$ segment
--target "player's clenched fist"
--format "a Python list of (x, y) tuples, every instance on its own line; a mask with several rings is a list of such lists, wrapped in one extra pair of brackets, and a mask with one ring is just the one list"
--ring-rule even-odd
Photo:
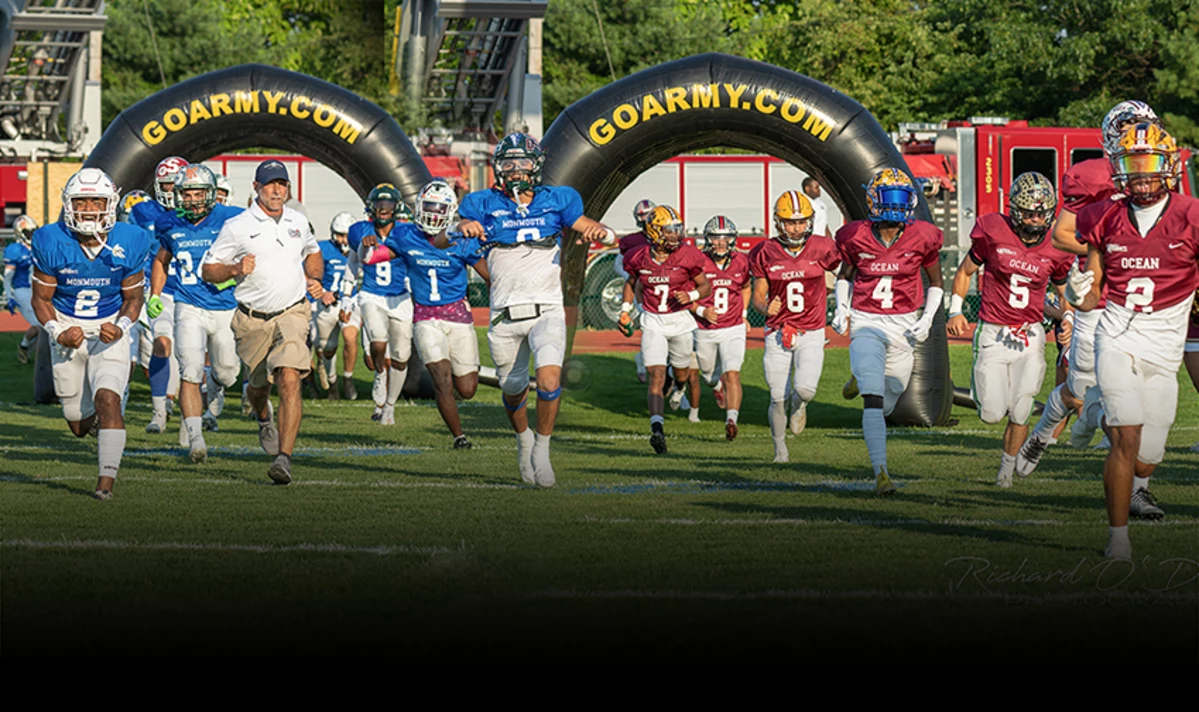
[(780, 298), (777, 296), (768, 304), (767, 316), (774, 316), (780, 313), (782, 308), (782, 303)]
[(947, 330), (948, 334), (955, 337), (964, 336), (968, 328), (968, 322), (964, 315), (959, 314), (949, 318), (947, 322)]
[(79, 348), (84, 343), (85, 337), (84, 333), (81, 327), (77, 326), (72, 326), (58, 335), (57, 343), (68, 348)]

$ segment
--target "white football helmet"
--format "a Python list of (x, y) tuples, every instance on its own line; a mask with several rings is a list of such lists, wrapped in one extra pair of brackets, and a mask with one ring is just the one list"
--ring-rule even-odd
[[(232, 186), (227, 177), (221, 174), (216, 174), (217, 202), (226, 205), (230, 205), (233, 203), (234, 191)], [(226, 195), (223, 197), (220, 196), (220, 191), (225, 191)]]
[(457, 211), (458, 201), (455, 191), (445, 180), (435, 179), (426, 185), (421, 191), (416, 201), (415, 221), (427, 234), (436, 235), (449, 226)]
[(1101, 123), (1103, 149), (1108, 156), (1113, 155), (1124, 131), (1128, 126), (1147, 122), (1163, 127), (1161, 120), (1152, 108), (1144, 102), (1133, 100), (1121, 102), (1112, 108), (1105, 116)]
[(175, 176), (180, 170), (189, 164), (186, 160), (177, 156), (171, 156), (159, 162), (155, 170), (154, 186), (156, 199), (163, 207), (170, 209), (175, 208), (173, 190), (166, 189), (164, 185), (172, 185)]
[[(120, 191), (111, 178), (100, 168), (83, 168), (68, 180), (62, 191), (62, 200), (63, 220), (68, 228), (79, 235), (94, 236), (108, 233), (117, 222), (117, 211), (120, 200)], [(106, 207), (100, 212), (78, 212), (74, 209), (73, 200), (81, 198), (104, 198)]]
[(27, 246), (31, 246), (32, 235), (39, 227), (36, 221), (28, 215), (22, 214), (13, 222), (13, 230), (19, 242)]

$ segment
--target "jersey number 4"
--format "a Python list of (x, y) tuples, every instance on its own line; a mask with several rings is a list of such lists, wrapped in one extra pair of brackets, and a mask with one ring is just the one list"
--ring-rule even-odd
[(872, 297), (879, 302), (883, 309), (889, 309), (893, 307), (892, 276), (882, 276), (879, 280), (872, 293)]

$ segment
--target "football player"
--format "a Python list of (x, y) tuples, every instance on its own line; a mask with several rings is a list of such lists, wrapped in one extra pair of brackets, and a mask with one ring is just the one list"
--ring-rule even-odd
[[(399, 257), (405, 262), (414, 300), (414, 330), (418, 354), (432, 376), (438, 409), (453, 437), (453, 449), (469, 449), (472, 445), (462, 429), (454, 394), (455, 390), (465, 399), (473, 398), (478, 386), (479, 353), (470, 305), (466, 298), (468, 281), (467, 266), (473, 266), (486, 281), (488, 276), (484, 259), (484, 244), (477, 239), (447, 239), (444, 234), (459, 205), (453, 187), (443, 180), (435, 179), (423, 188), (416, 202), (415, 225), (401, 225), (391, 233), (380, 249), (364, 259), (365, 264)], [(364, 248), (373, 246), (375, 241), (369, 236), (363, 240)]]
[(79, 438), (97, 428), (99, 476), (94, 495), (98, 500), (110, 500), (127, 439), (120, 404), (130, 374), (129, 329), (142, 310), (144, 266), (152, 241), (146, 230), (116, 221), (120, 193), (111, 179), (98, 168), (84, 168), (68, 180), (62, 192), (62, 220), (38, 230), (32, 242), (33, 279), (32, 298), (34, 313), (50, 338), (54, 386), (70, 430)]
[[(147, 294), (145, 301), (153, 339), (152, 355), (149, 361), (149, 373), (153, 412), (151, 420), (145, 430), (149, 433), (160, 433), (165, 430), (168, 414), (168, 399), (174, 399), (179, 389), (180, 370), (175, 349), (172, 342), (174, 335), (174, 293), (178, 286), (177, 265), (173, 262), (168, 265), (165, 281), (157, 294)], [(173, 183), (175, 175), (189, 163), (182, 158), (175, 156), (162, 160), (156, 167), (154, 181), (155, 199), (139, 202), (130, 211), (130, 222), (153, 233), (158, 217), (172, 213), (175, 209)], [(153, 284), (152, 271), (157, 260), (147, 260), (146, 282), (148, 287)], [(180, 424), (180, 444), (185, 448), (188, 443), (186, 429)]]
[(234, 190), (229, 180), (224, 175), (217, 173), (216, 175), (217, 195), (217, 203), (224, 205), (232, 205), (234, 197)]
[[(699, 372), (706, 383), (713, 388), (718, 407), (726, 410), (726, 440), (733, 441), (738, 433), (738, 419), (742, 396), (740, 370), (745, 358), (747, 323), (746, 318), (751, 286), (749, 259), (736, 249), (737, 228), (730, 218), (719, 215), (710, 219), (704, 226), (703, 235), (704, 254), (708, 257), (712, 268), (705, 275), (711, 285), (711, 294), (690, 306), (698, 325), (695, 335), (695, 350)], [(696, 398), (693, 409), (699, 404)]]
[(838, 270), (843, 260), (832, 238), (814, 232), (814, 209), (807, 195), (791, 189), (778, 197), (774, 209), (775, 233), (773, 239), (760, 243), (751, 254), (751, 269), (754, 279), (753, 306), (767, 317), (764, 333), (765, 344), (763, 367), (771, 398), (768, 417), (774, 448), (774, 463), (785, 463), (790, 460), (785, 438), (788, 421), (786, 412), (787, 388), (789, 380), (800, 403), (796, 410), (800, 433), (806, 424), (806, 405), (814, 399), (823, 368), (827, 311), (826, 272)]
[[(331, 294), (330, 303), (325, 305), (325, 299), (318, 301), (314, 317), (315, 347), (320, 350), (319, 382), (329, 400), (337, 400), (343, 395), (351, 401), (358, 397), (353, 382), (353, 370), (357, 360), (358, 336), (362, 323), (361, 316), (356, 303), (357, 286), (354, 274), (348, 270), (350, 259), (347, 233), (356, 221), (350, 212), (340, 212), (330, 222), (330, 239), (319, 243), (325, 264), (322, 285), (327, 295)], [(344, 338), (342, 384), (339, 392), (336, 358), (339, 336)]]
[[(865, 187), (869, 218), (846, 223), (835, 234), (843, 262), (835, 288), (836, 310), (832, 326), (840, 334), (852, 333), (849, 354), (853, 377), (847, 386), (848, 394), (863, 395), (863, 432), (876, 480), (876, 494), (889, 495), (896, 491), (887, 469), (885, 419), (907, 387), (912, 370), (915, 346), (928, 338), (936, 311), (941, 306), (943, 293), (939, 254), (943, 239), (940, 228), (914, 218), (919, 192), (909, 176), (898, 168), (890, 167), (879, 170)], [(928, 275), (929, 286), (925, 294), (920, 271)]]
[(630, 276), (625, 282), (620, 325), (626, 336), (632, 336), (631, 312), (636, 285), (640, 284), (643, 308), (641, 323), (641, 347), (648, 373), (648, 405), (651, 429), (650, 443), (656, 454), (667, 452), (664, 430), (664, 392), (667, 365), (672, 366), (677, 389), (684, 389), (690, 377), (691, 358), (694, 352), (696, 321), (688, 306), (711, 294), (711, 285), (705, 273), (716, 269), (699, 250), (683, 242), (685, 231), (683, 221), (671, 206), (658, 205), (646, 221), (645, 232), (650, 244), (632, 250), (624, 264)]
[[(557, 482), (550, 460), (550, 441), (559, 406), (561, 368), (566, 348), (566, 329), (561, 280), (561, 239), (564, 228), (574, 228), (583, 238), (613, 246), (616, 238), (609, 228), (585, 216), (580, 195), (572, 187), (540, 185), (544, 153), (536, 140), (523, 133), (513, 133), (499, 142), (493, 154), (492, 165), (497, 182), (494, 188), (473, 192), (464, 197), (459, 207), (460, 222), (457, 231), (469, 238), (485, 238), (494, 243), (487, 253), (487, 268), (490, 274), (491, 325), (488, 331), (489, 348), (496, 368), (510, 422), (516, 434), (518, 466), (523, 482), (551, 488)], [(530, 355), (535, 360), (538, 406), (536, 434), (529, 428), (526, 405)]]
[(1087, 272), (1072, 268), (1066, 298), (1083, 312), (1096, 309), (1105, 291), (1107, 302), (1095, 332), (1096, 374), (1104, 405), (1103, 421), (1112, 445), (1104, 465), (1104, 484), (1110, 528), (1105, 557), (1132, 558), (1127, 522), (1137, 491), (1148, 490), (1148, 477), (1164, 457), (1166, 439), (1176, 413), (1178, 396), (1177, 374), (1183, 355), (1192, 300), (1199, 283), (1199, 200), (1172, 192), (1180, 179), (1181, 163), (1174, 139), (1155, 123), (1141, 122), (1126, 129), (1110, 149), (1114, 184), (1121, 197), (1086, 207), (1077, 217), (1078, 238), (1088, 247)]
[[(648, 241), (644, 232), (646, 220), (656, 205), (647, 199), (642, 199), (636, 203), (633, 209), (633, 217), (638, 230), (621, 238), (618, 245), (618, 252), (613, 265), (616, 275), (623, 280), (627, 280), (629, 276), (623, 265), (624, 259), (633, 249), (646, 245)], [(639, 349), (634, 358), (637, 377), (640, 383), (645, 383), (647, 378), (643, 355)], [(631, 315), (635, 323), (639, 322), (641, 311), (639, 307), (640, 301), (639, 295), (635, 295), (634, 308)]]
[[(1035, 469), (1045, 450), (1054, 442), (1053, 432), (1071, 410), (1078, 412), (1078, 417), (1071, 429), (1070, 446), (1082, 448), (1089, 444), (1102, 417), (1103, 404), (1101, 390), (1090, 391), (1096, 386), (1094, 335), (1106, 303), (1102, 293), (1100, 301), (1090, 312), (1076, 311), (1073, 323), (1067, 380), (1050, 394), (1041, 418), (1017, 455), (1016, 474), (1027, 475)], [(1062, 176), (1063, 207), (1052, 230), (1053, 244), (1059, 249), (1079, 255), (1080, 264), (1084, 267), (1087, 248), (1077, 238), (1077, 216), (1089, 205), (1110, 202), (1116, 192), (1110, 158), (1124, 130), (1142, 121), (1161, 126), (1160, 120), (1150, 106), (1138, 101), (1124, 101), (1112, 108), (1102, 121), (1101, 128), (1105, 157), (1079, 162)], [(1165, 515), (1145, 486), (1135, 490), (1131, 509), (1134, 517), (1155, 519)]]
[[(152, 297), (160, 293), (167, 276), (167, 266), (173, 261), (178, 264), (179, 283), (174, 295), (175, 327), (174, 341), (181, 366), (180, 402), (191, 462), (200, 463), (207, 459), (207, 449), (203, 434), (203, 420), (215, 421), (223, 407), (225, 389), (235, 385), (240, 368), (231, 322), (237, 305), (232, 280), (217, 286), (201, 279), (198, 267), (227, 220), (240, 213), (242, 209), (216, 203), (216, 176), (204, 164), (191, 164), (180, 170), (173, 180), (175, 213), (160, 216), (155, 224), (155, 235), (160, 246), (155, 257), (157, 264), (153, 271)], [(206, 356), (211, 362), (212, 382), (208, 392), (209, 406), (205, 411), (201, 390), (205, 377)], [(216, 430), (214, 421), (208, 429)]]
[(21, 315), (29, 325), (18, 346), (17, 359), (22, 365), (29, 362), (29, 348), (35, 344), (40, 325), (32, 309), (32, 292), (30, 276), (32, 264), (32, 235), (38, 228), (37, 222), (27, 215), (20, 215), (13, 224), (14, 241), (4, 248), (4, 290), (7, 297), (6, 307), (10, 315), (20, 311)]
[(1027, 422), (1046, 373), (1044, 317), (1046, 291), (1051, 280), (1059, 291), (1063, 291), (1072, 258), (1045, 239), (1057, 207), (1056, 191), (1051, 181), (1040, 173), (1030, 172), (1019, 175), (1013, 182), (1008, 193), (1009, 214), (991, 213), (979, 217), (971, 233), (972, 247), (962, 261), (954, 278), (947, 325), (948, 334), (962, 337), (969, 328), (961, 308), (972, 277), (982, 267), (980, 321), (974, 335), (974, 359), (972, 391), (982, 421), (993, 425), (1008, 417), (1003, 439), (1001, 463), (996, 484), (1003, 488), (1011, 487), (1017, 454), (1027, 435)]
[[(372, 419), (386, 426), (395, 425), (394, 408), (403, 388), (412, 347), (413, 306), (407, 285), (405, 262), (395, 259), (362, 266), (362, 282), (358, 300), (375, 374), (372, 395), (376, 407)], [(365, 236), (372, 235), (378, 240), (386, 240), (395, 224), (399, 206), (403, 205), (399, 191), (391, 183), (381, 183), (370, 192), (366, 205), (368, 219), (353, 224), (347, 236), (349, 248), (357, 253)]]

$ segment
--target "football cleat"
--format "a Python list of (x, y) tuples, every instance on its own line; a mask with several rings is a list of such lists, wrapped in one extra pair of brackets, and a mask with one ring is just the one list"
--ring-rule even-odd
[(1123, 559), (1132, 560), (1132, 551), (1130, 541), (1126, 539), (1117, 541), (1109, 538), (1109, 542), (1104, 554), (1104, 558), (1109, 559)]
[(882, 467), (876, 475), (876, 490), (875, 492), (877, 496), (887, 496), (893, 494), (898, 490), (892, 482), (885, 467)]
[(472, 448), (472, 443), (468, 440), (467, 436), (464, 434), (455, 438), (453, 445), (453, 449), (458, 450), (468, 450)]
[(342, 385), (343, 392), (342, 393), (343, 397), (349, 400), (355, 400), (359, 397), (355, 386), (351, 378), (343, 378)]
[(1030, 436), (1017, 454), (1015, 469), (1016, 474), (1022, 477), (1027, 477), (1038, 467), (1039, 461), (1048, 445), (1047, 441), (1042, 440), (1034, 434)]
[(731, 441), (735, 440), (738, 434), (738, 425), (732, 420), (728, 420), (726, 423), (726, 440), (731, 442)]
[(696, 423), (700, 423), (701, 421), (699, 415), (698, 410), (694, 409), (689, 409), (689, 413), (688, 418), (689, 422)]
[(774, 442), (774, 457), (772, 462), (778, 464), (784, 464), (789, 462), (789, 452), (784, 442), (780, 441)]
[(844, 385), (842, 389), (842, 397), (847, 400), (851, 400), (857, 397), (860, 393), (857, 382), (855, 377), (851, 375), (851, 378)]
[(207, 457), (207, 451), (206, 444), (202, 438), (197, 441), (192, 442), (190, 448), (189, 457), (192, 462), (197, 464), (205, 462)]
[(997, 476), (996, 485), (1001, 488), (1011, 488), (1013, 485), (1013, 480), (1012, 473), (1010, 472), (1005, 473), (1001, 471)]
[(714, 398), (719, 409), (726, 409), (726, 397), (724, 388), (722, 383), (718, 383), (717, 387), (713, 392)]
[(260, 444), (266, 454), (273, 456), (279, 455), (279, 434), (272, 419), (265, 422), (259, 422), (259, 436)]
[(336, 382), (334, 382), (331, 388), (326, 389), (326, 399), (330, 401), (338, 401), (341, 397), (339, 392), (338, 387)]
[(93, 493), (93, 497), (97, 500), (102, 501), (107, 501), (113, 498), (113, 494), (110, 490), (102, 489), (98, 489)]
[(380, 420), (382, 416), (383, 410), (383, 406), (375, 405), (375, 409), (371, 416), (371, 420), (376, 422)]
[(241, 404), (242, 415), (247, 417), (251, 416), (252, 408), (248, 395), (248, 383), (244, 383), (243, 386)]
[(667, 451), (666, 439), (663, 431), (659, 430), (652, 433), (650, 439), (650, 443), (656, 454), (665, 454)]
[(145, 427), (145, 432), (156, 434), (162, 433), (165, 429), (167, 418), (166, 412), (154, 412), (150, 423)]
[(276, 483), (285, 485), (292, 483), (292, 478), (290, 466), (290, 457), (282, 454), (278, 454), (268, 470), (268, 477)]
[(210, 394), (207, 412), (212, 415), (214, 419), (222, 414), (225, 404), (226, 396), (224, 388), (218, 386), (213, 389), (209, 389)]
[(1155, 520), (1161, 520), (1164, 516), (1164, 511), (1157, 504), (1154, 498), (1147, 488), (1136, 488), (1131, 496), (1129, 512), (1130, 516), (1138, 519)]
[(329, 391), (330, 387), (330, 382), (327, 374), (324, 368), (317, 368), (318, 382), (320, 389), (324, 391)]
[(394, 405), (388, 405), (383, 408), (379, 421), (379, 424), (383, 426), (391, 426), (395, 425), (394, 410)]
[(29, 350), (28, 346), (18, 344), (17, 351), (17, 359), (20, 364), (27, 364), (29, 361)]
[(203, 430), (215, 432), (219, 432), (219, 425), (217, 417), (210, 412), (205, 412), (202, 416), (202, 426)]
[(797, 436), (801, 434), (805, 428), (807, 419), (806, 408), (807, 402), (800, 400), (799, 406), (794, 409), (789, 419), (789, 426), (792, 433)]

